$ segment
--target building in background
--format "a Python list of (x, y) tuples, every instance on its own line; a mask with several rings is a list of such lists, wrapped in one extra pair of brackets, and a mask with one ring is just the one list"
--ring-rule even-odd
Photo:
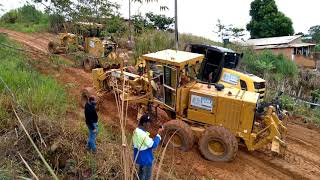
[(293, 36), (288, 36), (276, 37), (266, 38), (254, 39), (250, 39), (245, 42), (245, 46), (252, 46), (254, 50), (258, 52), (261, 51), (266, 50), (270, 50), (276, 54), (283, 54), (289, 59), (297, 63), (298, 66), (302, 67), (315, 69), (317, 65), (316, 59), (314, 57), (314, 48), (316, 44), (302, 42), (302, 35), (297, 35)]

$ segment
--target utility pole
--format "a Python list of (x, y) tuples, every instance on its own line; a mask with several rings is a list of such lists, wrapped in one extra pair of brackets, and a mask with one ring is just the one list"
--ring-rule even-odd
[(131, 0), (129, 0), (129, 35), (128, 40), (129, 46), (131, 46), (132, 40), (131, 24)]
[(179, 46), (178, 31), (178, 18), (177, 15), (178, 17), (177, 13), (178, 9), (177, 11), (177, 0), (175, 0), (175, 47), (177, 51)]

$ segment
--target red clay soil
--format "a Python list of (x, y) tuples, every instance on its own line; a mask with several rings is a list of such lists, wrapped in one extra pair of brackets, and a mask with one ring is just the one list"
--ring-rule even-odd
[[(165, 172), (170, 172), (180, 179), (273, 179), (320, 179), (320, 132), (318, 128), (310, 128), (301, 124), (299, 120), (292, 120), (288, 125), (288, 135), (286, 140), (288, 145), (288, 149), (286, 153), (285, 157), (273, 157), (268, 150), (263, 150), (252, 152), (248, 152), (245, 147), (239, 147), (239, 151), (235, 161), (228, 163), (218, 163), (208, 161), (202, 158), (196, 144), (190, 152), (183, 152), (176, 150), (168, 149), (166, 154), (165, 163), (162, 168), (167, 170)], [(90, 73), (87, 73), (80, 69), (72, 67), (63, 67), (58, 71), (48, 70), (45, 66), (40, 63), (35, 63), (37, 68), (41, 72), (45, 74), (50, 74), (67, 87), (68, 93), (74, 98), (78, 105), (79, 112), (81, 114), (79, 98), (80, 92), (82, 88), (92, 85), (92, 79)], [(28, 46), (34, 50), (46, 52), (47, 42), (55, 36), (47, 33), (43, 34), (26, 34), (3, 29), (0, 28), (0, 32), (8, 33), (9, 37)], [(103, 106), (100, 113), (106, 123), (111, 124), (117, 124), (117, 108), (115, 102), (114, 97), (111, 93), (110, 95), (105, 95)], [(128, 117), (128, 129), (131, 130), (136, 126), (136, 110), (129, 108)], [(44, 57), (34, 57), (34, 61), (45, 61)]]

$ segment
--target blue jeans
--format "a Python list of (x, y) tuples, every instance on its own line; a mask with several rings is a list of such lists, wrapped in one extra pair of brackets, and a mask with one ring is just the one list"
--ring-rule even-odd
[(96, 130), (96, 132), (95, 132), (88, 127), (89, 131), (89, 137), (87, 145), (90, 150), (94, 152), (96, 152), (96, 144), (95, 144), (98, 131), (98, 125), (99, 124), (95, 123), (93, 125)]
[(139, 165), (139, 170), (138, 174), (139, 180), (151, 180), (152, 172), (152, 165), (148, 166)]

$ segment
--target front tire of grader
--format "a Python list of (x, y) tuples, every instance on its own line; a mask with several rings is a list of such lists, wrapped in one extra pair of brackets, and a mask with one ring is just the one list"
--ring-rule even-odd
[(93, 96), (94, 97), (97, 104), (96, 105), (96, 110), (99, 110), (100, 99), (99, 98), (96, 94), (94, 88), (90, 87), (88, 87), (84, 88), (81, 92), (81, 96), (80, 103), (81, 101), (81, 105), (84, 109), (86, 103), (88, 102), (90, 96)]
[(207, 128), (201, 137), (198, 143), (201, 154), (207, 159), (211, 161), (224, 162), (233, 161), (236, 156), (238, 149), (238, 142), (235, 136), (227, 129), (223, 127), (219, 126), (212, 126)]
[(194, 143), (194, 136), (190, 126), (181, 120), (172, 120), (167, 122), (163, 125), (164, 129), (163, 132), (164, 140), (164, 144), (176, 148), (178, 148), (183, 151), (187, 151), (192, 148), (192, 147)]

